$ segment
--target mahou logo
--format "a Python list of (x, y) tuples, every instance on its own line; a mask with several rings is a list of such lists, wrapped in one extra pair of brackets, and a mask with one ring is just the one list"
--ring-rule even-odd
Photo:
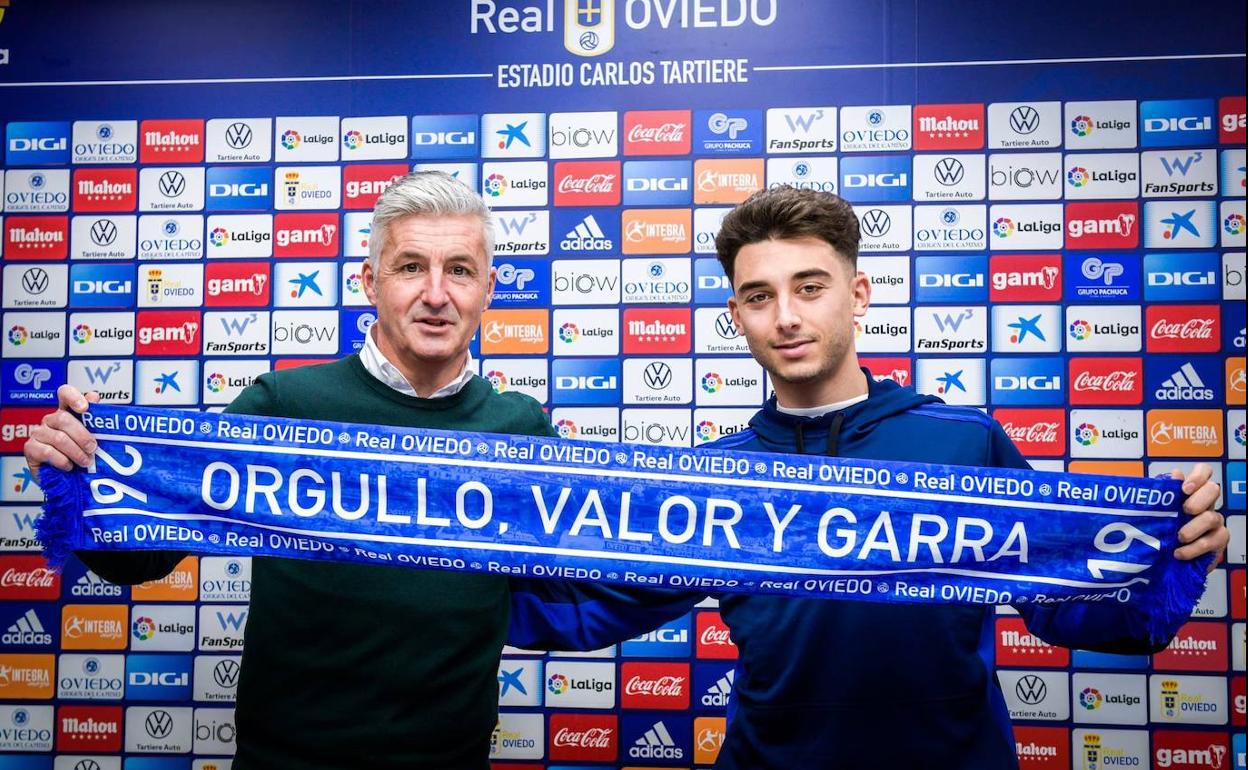
[(1070, 249), (1115, 249), (1136, 248), (1139, 243), (1139, 210), (1137, 202), (1067, 203), (1065, 209), (1066, 229), (1065, 248)]
[(903, 387), (912, 384), (912, 359), (901, 357), (886, 357), (882, 358), (860, 357), (861, 366), (865, 366), (875, 379), (890, 379)]
[(151, 164), (201, 163), (204, 159), (204, 120), (147, 120), (140, 123), (140, 164)]
[(702, 612), (697, 615), (696, 623), (697, 639), (697, 657), (701, 659), (736, 659), (738, 655), (737, 647), (731, 638), (730, 633), (719, 612)]
[(1227, 630), (1225, 624), (1213, 622), (1189, 622), (1182, 627), (1164, 650), (1153, 656), (1153, 667), (1158, 670), (1211, 671), (1225, 672), (1228, 666)]
[(373, 209), (379, 196), (392, 184), (407, 173), (407, 166), (403, 164), (353, 165), (344, 166), (342, 177), (343, 181), (343, 208), (348, 209)]
[(554, 206), (619, 206), (621, 199), (621, 163), (617, 161), (587, 161), (583, 162), (557, 162), (554, 167)]
[(1064, 409), (999, 409), (994, 412), (993, 416), (1002, 426), (1006, 434), (1023, 455), (1033, 457), (1061, 457), (1065, 452), (1066, 418)]
[(990, 257), (990, 299), (994, 302), (1053, 302), (1060, 301), (1062, 294), (1061, 255), (1002, 255)]
[(274, 257), (337, 257), (339, 252), (340, 232), (337, 213), (292, 213), (290, 214), (277, 214), (274, 219)]
[(570, 760), (598, 762), (614, 762), (618, 753), (618, 721), (616, 715), (558, 714), (553, 714), (550, 718), (548, 755), (551, 760), (565, 761)]
[(1143, 362), (1141, 358), (1073, 358), (1069, 365), (1069, 400), (1072, 405), (1137, 405), (1143, 402)]
[(918, 150), (979, 149), (985, 144), (985, 109), (983, 104), (945, 104), (941, 105), (916, 105), (913, 112), (914, 126), (913, 149)]
[(61, 588), (61, 576), (48, 568), (45, 560), (40, 556), (10, 556), (0, 557), (0, 599), (9, 600), (55, 600), (60, 598)]
[(690, 668), (688, 663), (624, 663), (621, 670), (622, 688), (620, 705), (624, 708), (686, 710), (690, 704)]
[(1014, 666), (1061, 667), (1068, 665), (1071, 654), (1067, 648), (1053, 646), (1045, 642), (1030, 632), (1021, 618), (1001, 618), (996, 621), (997, 642), (996, 649), (996, 660), (999, 665)]
[(691, 150), (691, 112), (686, 110), (667, 111), (642, 111), (624, 112), (624, 155), (688, 155)]
[(691, 310), (687, 308), (680, 309), (658, 308), (629, 308), (624, 311), (623, 318), (624, 327), (623, 350), (624, 354), (688, 354), (691, 348)]
[(87, 212), (123, 212), (134, 211), (137, 206), (137, 168), (111, 168), (107, 169), (77, 169), (73, 177), (73, 208), (76, 213)]
[(1037, 727), (1016, 726), (1013, 731), (1016, 751), (1020, 770), (1066, 770), (1071, 767), (1069, 734), (1065, 728)]
[(6, 261), (25, 260), (64, 260), (68, 255), (69, 235), (68, 216), (12, 216), (4, 218), (5, 238), (3, 254)]
[(1146, 325), (1147, 332), (1146, 351), (1151, 352), (1170, 352), (1179, 353), (1218, 352), (1221, 345), (1220, 318), (1219, 306), (1214, 305), (1151, 305), (1146, 308)]
[(200, 313), (196, 311), (139, 311), (136, 320), (136, 334), (135, 355), (146, 355), (199, 355), (201, 342), (200, 332), (202, 327)]
[(121, 750), (121, 736), (122, 706), (69, 706), (60, 706), (58, 717), (58, 727), (57, 746), (58, 751), (88, 751), (113, 752)]
[(205, 305), (211, 307), (264, 307), (269, 304), (270, 292), (270, 267), (269, 263), (253, 262), (208, 262), (205, 267)]

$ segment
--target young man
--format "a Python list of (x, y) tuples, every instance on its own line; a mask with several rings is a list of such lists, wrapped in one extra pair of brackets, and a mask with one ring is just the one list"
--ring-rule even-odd
[[(994, 673), (993, 608), (886, 604), (768, 596), (724, 595), (719, 606), (739, 651), (726, 735), (715, 767), (721, 770), (928, 768), (935, 770), (997, 770), (1018, 767), (1009, 717)], [(755, 359), (769, 372), (775, 394), (751, 420), (748, 429), (709, 445), (715, 448), (1026, 469), (1025, 461), (997, 423), (977, 409), (950, 406), (889, 381), (874, 381), (858, 364), (853, 320), (867, 313), (871, 282), (856, 270), (860, 226), (849, 204), (833, 194), (781, 188), (757, 193), (726, 216), (716, 241), (719, 259), (735, 290), (728, 306)], [(1103, 603), (1018, 608), (1031, 631), (1052, 644), (1121, 653), (1155, 652), (1142, 641), (1138, 613)], [(1185, 480), (1186, 512), (1194, 516), (1180, 531), (1179, 559), (1224, 549), (1230, 536), (1214, 506), (1219, 493), (1202, 464)], [(568, 641), (558, 628), (551, 628), (549, 641)], [(582, 641), (598, 647), (615, 639), (598, 637)]]
[[(525, 584), (504, 577), (265, 557), (255, 559), (236, 710), (238, 733), (233, 769), (349, 770), (362, 767), (413, 770), (487, 770), (490, 736), (497, 721), (498, 665), (508, 626), (512, 596), (523, 597)], [(233, 413), (468, 431), (550, 436), (555, 434), (537, 401), (514, 392), (499, 394), (473, 371), (468, 346), (490, 301), (495, 281), (489, 211), (478, 195), (444, 173), (424, 171), (399, 180), (380, 197), (374, 213), (370, 254), (362, 272), (365, 292), (378, 311), (361, 352), (332, 363), (264, 374), (227, 407)], [(89, 399), (70, 386), (61, 387), (59, 410), (47, 416), (24, 448), (33, 472), (45, 461), (63, 469), (87, 464), (95, 442), (73, 414), (87, 411)], [(186, 554), (175, 552), (126, 553), (82, 552), (78, 557), (106, 580), (137, 584), (166, 576)], [(602, 587), (595, 594), (612, 602), (613, 614), (597, 616), (591, 626), (601, 635), (628, 635), (615, 624), (629, 616), (630, 592)], [(657, 625), (681, 613), (654, 606), (637, 606), (629, 624)], [(524, 617), (515, 617), (512, 641), (531, 646)], [(517, 614), (546, 612), (541, 602), (520, 600)], [(578, 613), (593, 613), (594, 602), (578, 603)], [(562, 625), (561, 617), (536, 623)]]

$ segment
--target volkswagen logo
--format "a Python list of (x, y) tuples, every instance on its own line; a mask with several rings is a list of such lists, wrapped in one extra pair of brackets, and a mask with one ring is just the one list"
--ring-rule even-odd
[(880, 209), (871, 209), (863, 214), (861, 218), (861, 223), (863, 228), (869, 236), (876, 237), (880, 237), (886, 234), (889, 230), (891, 226), (891, 218), (886, 212)]
[(935, 174), (938, 181), (944, 186), (952, 186), (961, 182), (964, 177), (964, 165), (958, 160), (951, 157), (946, 157), (937, 162), (935, 166)]
[(250, 145), (253, 137), (253, 132), (250, 126), (242, 122), (236, 122), (229, 125), (225, 132), (225, 139), (227, 143), (232, 149), (239, 150), (243, 149)]
[(168, 198), (173, 198), (182, 195), (186, 187), (186, 180), (182, 173), (175, 170), (168, 170), (159, 177), (158, 183), (161, 194)]
[(664, 363), (655, 361), (646, 366), (643, 373), (645, 383), (651, 390), (661, 390), (666, 388), (672, 382), (672, 372), (671, 367)]
[(232, 659), (225, 659), (218, 662), (214, 667), (212, 672), (213, 678), (217, 685), (223, 688), (232, 688), (237, 685), (237, 680), (240, 669), (238, 662)]
[(116, 240), (117, 234), (117, 226), (111, 220), (103, 219), (99, 219), (94, 222), (90, 229), (90, 239), (98, 246), (105, 247), (110, 245)]
[(730, 312), (724, 311), (716, 318), (715, 327), (717, 334), (722, 338), (726, 340), (735, 339), (741, 337), (740, 333), (733, 320)]
[(1015, 686), (1015, 694), (1024, 704), (1035, 705), (1044, 701), (1047, 695), (1047, 686), (1043, 679), (1033, 674), (1028, 674), (1020, 678)]
[(84, 758), (73, 765), (73, 770), (101, 770), (101, 766), (96, 760), (89, 758)]
[(1018, 134), (1027, 135), (1032, 133), (1038, 128), (1040, 116), (1037, 110), (1030, 106), (1026, 105), (1022, 105), (1012, 110), (1009, 117), (1009, 121), (1012, 129)]
[(168, 711), (162, 710), (155, 710), (148, 714), (145, 720), (144, 725), (146, 731), (153, 739), (162, 739), (167, 737), (171, 734), (173, 726), (173, 720), (171, 715)]
[(41, 268), (30, 268), (23, 273), (22, 278), (22, 285), (28, 294), (33, 295), (42, 294), (47, 288), (49, 284), (49, 277), (46, 271)]

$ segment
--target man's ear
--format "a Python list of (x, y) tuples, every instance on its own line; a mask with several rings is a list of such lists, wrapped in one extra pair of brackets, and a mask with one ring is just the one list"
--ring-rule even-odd
[(377, 292), (376, 283), (377, 277), (373, 269), (371, 260), (366, 258), (363, 262), (361, 272), (361, 278), (364, 291), (369, 302), (373, 306), (377, 306)]
[(851, 281), (851, 300), (854, 317), (863, 317), (868, 310), (870, 303), (872, 289), (870, 279), (865, 273), (858, 271)]

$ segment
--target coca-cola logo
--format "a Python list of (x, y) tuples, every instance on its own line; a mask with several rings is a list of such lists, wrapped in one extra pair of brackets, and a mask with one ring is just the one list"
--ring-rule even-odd
[(604, 749), (609, 748), (614, 729), (603, 727), (588, 728), (583, 730), (574, 730), (563, 726), (556, 733), (553, 740), (553, 745), (557, 747), (590, 748)]
[(1138, 372), (1125, 370), (1117, 370), (1102, 374), (1093, 374), (1089, 372), (1082, 372), (1074, 378), (1073, 387), (1076, 391), (1119, 392), (1133, 392), (1136, 387), (1136, 379)]
[(616, 174), (596, 173), (586, 177), (578, 177), (571, 175), (563, 177), (558, 184), (558, 192), (565, 193), (610, 193), (614, 191)]
[(656, 126), (635, 125), (629, 132), (627, 139), (631, 142), (674, 143), (683, 141), (686, 124), (675, 122), (666, 122)]
[(1171, 322), (1161, 318), (1155, 322), (1151, 330), (1152, 339), (1208, 340), (1212, 338), (1214, 329), (1214, 320), (1205, 318), (1200, 318), (1177, 322)]
[(730, 632), (726, 627), (722, 628), (717, 625), (710, 625), (703, 630), (701, 637), (701, 644), (706, 645), (732, 645), (733, 643), (730, 638)]
[(40, 567), (32, 570), (20, 570), (13, 568), (7, 569), (0, 578), (0, 587), (15, 587), (52, 588), (55, 584), (55, 573), (48, 569)]
[(1014, 442), (1047, 443), (1057, 441), (1059, 427), (1058, 423), (1048, 421), (1016, 426), (1010, 422), (1004, 423), (1002, 426), (1008, 437)]
[(624, 692), (626, 695), (678, 697), (683, 694), (684, 684), (687, 678), (679, 676), (663, 676), (653, 679), (649, 679), (638, 676), (633, 676), (627, 681)]

